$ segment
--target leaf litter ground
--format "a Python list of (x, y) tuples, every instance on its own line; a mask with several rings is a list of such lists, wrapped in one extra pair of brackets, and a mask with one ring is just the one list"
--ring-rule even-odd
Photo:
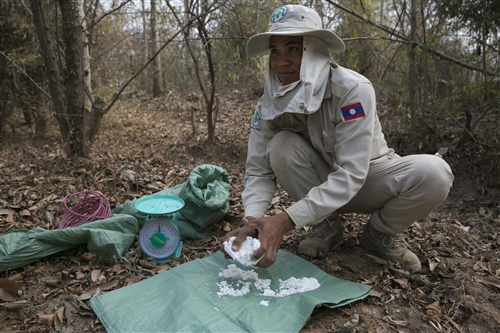
[[(93, 145), (91, 159), (65, 159), (59, 143), (56, 127), (44, 140), (34, 140), (28, 127), (11, 126), (18, 130), (5, 133), (0, 152), (0, 232), (41, 227), (52, 230), (57, 212), (65, 196), (87, 189), (100, 191), (109, 199), (112, 208), (122, 203), (184, 182), (193, 168), (204, 163), (218, 165), (228, 172), (231, 183), (229, 212), (213, 229), (211, 236), (200, 240), (185, 240), (181, 257), (167, 264), (157, 265), (145, 257), (136, 241), (124, 259), (109, 263), (100, 262), (82, 246), (0, 275), (0, 332), (105, 332), (103, 327), (89, 306), (88, 301), (92, 296), (133, 284), (186, 262), (212, 254), (219, 249), (221, 238), (227, 231), (238, 227), (243, 212), (240, 194), (243, 187), (244, 164), (250, 120), (256, 100), (243, 95), (222, 96), (217, 118), (216, 138), (214, 143), (206, 143), (206, 122), (199, 102), (170, 94), (162, 98), (140, 102), (129, 100), (123, 101), (104, 118), (100, 133)], [(473, 176), (457, 169), (455, 184), (446, 202), (426, 219), (417, 221), (405, 234), (405, 239), (423, 261), (423, 270), (417, 274), (410, 274), (396, 266), (365, 254), (359, 245), (359, 237), (368, 220), (366, 215), (351, 214), (342, 216), (344, 243), (324, 259), (305, 258), (327, 273), (342, 279), (371, 285), (378, 297), (369, 297), (348, 307), (333, 309), (317, 307), (301, 332), (423, 332), (494, 332), (500, 329), (500, 220), (498, 191), (477, 184)], [(279, 186), (268, 212), (276, 215), (294, 202)], [(296, 254), (298, 244), (307, 234), (307, 230), (296, 230), (286, 235), (280, 248)], [(402, 136), (395, 124), (384, 122), (389, 139)], [(449, 156), (452, 167), (460, 165), (462, 161)]]

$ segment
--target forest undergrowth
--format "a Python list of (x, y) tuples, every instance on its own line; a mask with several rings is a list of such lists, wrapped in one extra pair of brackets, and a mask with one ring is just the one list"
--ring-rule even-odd
[[(217, 165), (227, 171), (231, 183), (229, 212), (212, 230), (210, 237), (197, 240), (185, 239), (181, 257), (167, 264), (156, 264), (144, 256), (136, 241), (127, 254), (128, 261), (100, 262), (83, 245), (0, 275), (0, 332), (104, 332), (104, 328), (88, 304), (98, 287), (101, 293), (131, 285), (189, 261), (208, 256), (219, 250), (221, 237), (228, 231), (238, 227), (243, 212), (240, 194), (243, 188), (243, 176), (250, 122), (256, 99), (236, 93), (222, 97), (218, 111), (215, 143), (206, 143), (205, 124), (202, 108), (198, 101), (188, 101), (181, 95), (172, 94), (148, 101), (123, 100), (104, 119), (90, 159), (65, 159), (55, 124), (47, 138), (34, 140), (31, 128), (16, 125), (2, 135), (0, 150), (0, 233), (37, 227), (53, 229), (61, 203), (66, 196), (84, 190), (101, 191), (109, 201), (112, 209), (123, 203), (183, 183), (195, 166), (206, 163)], [(407, 272), (396, 266), (366, 255), (358, 244), (368, 216), (352, 214), (342, 216), (344, 243), (324, 259), (303, 258), (337, 278), (370, 285), (377, 296), (368, 297), (349, 306), (333, 309), (317, 306), (301, 332), (343, 332), (343, 324), (359, 317), (350, 332), (396, 332), (400, 333), (435, 332), (479, 333), (500, 331), (500, 231), (499, 128), (491, 125), (459, 149), (449, 149), (445, 157), (455, 173), (454, 187), (445, 203), (427, 218), (418, 221), (404, 233), (405, 240), (422, 260), (423, 269), (415, 274)], [(411, 137), (401, 120), (391, 115), (389, 106), (382, 106), (380, 116), (388, 141), (401, 154), (436, 152), (425, 143), (426, 135), (435, 135), (435, 129), (419, 133), (419, 140)], [(291, 232), (283, 238), (282, 250), (297, 254), (298, 243), (307, 235), (307, 228)], [(293, 202), (279, 186), (268, 214), (278, 214)], [(459, 134), (443, 126), (436, 137), (445, 146)], [(21, 121), (13, 117), (10, 122)]]

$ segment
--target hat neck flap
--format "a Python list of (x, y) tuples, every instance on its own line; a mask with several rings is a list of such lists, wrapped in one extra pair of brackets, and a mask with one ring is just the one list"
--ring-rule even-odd
[(315, 112), (319, 109), (324, 98), (330, 97), (329, 83), (330, 79), (330, 62), (328, 50), (325, 42), (317, 38), (309, 36), (303, 36), (303, 52), (300, 71), (300, 80), (285, 86), (282, 85), (274, 70), (268, 64), (268, 71), (263, 95), (259, 102), (261, 111), (261, 115), (264, 120), (271, 120), (286, 112), (305, 114), (310, 114)]

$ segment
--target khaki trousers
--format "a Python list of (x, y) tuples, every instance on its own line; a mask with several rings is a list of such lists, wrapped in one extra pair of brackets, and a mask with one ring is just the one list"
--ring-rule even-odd
[[(402, 157), (396, 155), (390, 159), (384, 157), (371, 162), (366, 181), (360, 190), (351, 201), (336, 211), (340, 214), (349, 213), (371, 214), (369, 222), (376, 229), (384, 233), (393, 234), (401, 233), (415, 221), (426, 217), (441, 204), (447, 197), (454, 178), (450, 167), (442, 158), (432, 155), (413, 155)], [(331, 169), (314, 147), (305, 139), (296, 133), (288, 131), (281, 131), (275, 135), (268, 145), (267, 154), (276, 177), (282, 186), (292, 198), (298, 200), (304, 197), (312, 187), (319, 185), (326, 181)]]

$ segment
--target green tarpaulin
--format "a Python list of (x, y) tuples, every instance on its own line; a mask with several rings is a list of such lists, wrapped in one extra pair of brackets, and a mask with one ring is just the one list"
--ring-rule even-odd
[(84, 224), (73, 228), (46, 230), (39, 227), (29, 230), (23, 230), (13, 231), (0, 235), (0, 271), (18, 268), (59, 252), (71, 249), (82, 244), (87, 244), (88, 251), (96, 253), (99, 260), (108, 260), (119, 259), (129, 248), (135, 240), (135, 236), (139, 229), (139, 225), (136, 219), (129, 215), (121, 215), (117, 214), (107, 219)]
[(275, 264), (267, 269), (254, 269), (261, 279), (271, 279), (274, 286), (278, 285), (280, 280), (286, 280), (290, 278), (316, 278), (321, 286), (314, 290), (282, 297), (266, 297), (256, 289), (243, 296), (216, 295), (220, 290), (218, 283), (228, 279), (219, 277), (219, 272), (235, 261), (225, 259), (220, 251), (211, 256), (189, 262), (143, 281), (90, 299), (91, 306), (108, 332), (273, 332), (299, 332), (317, 304), (321, 304), (331, 307), (338, 307), (366, 297), (370, 294), (370, 286), (342, 280), (327, 274), (312, 264), (297, 256), (280, 250)]

